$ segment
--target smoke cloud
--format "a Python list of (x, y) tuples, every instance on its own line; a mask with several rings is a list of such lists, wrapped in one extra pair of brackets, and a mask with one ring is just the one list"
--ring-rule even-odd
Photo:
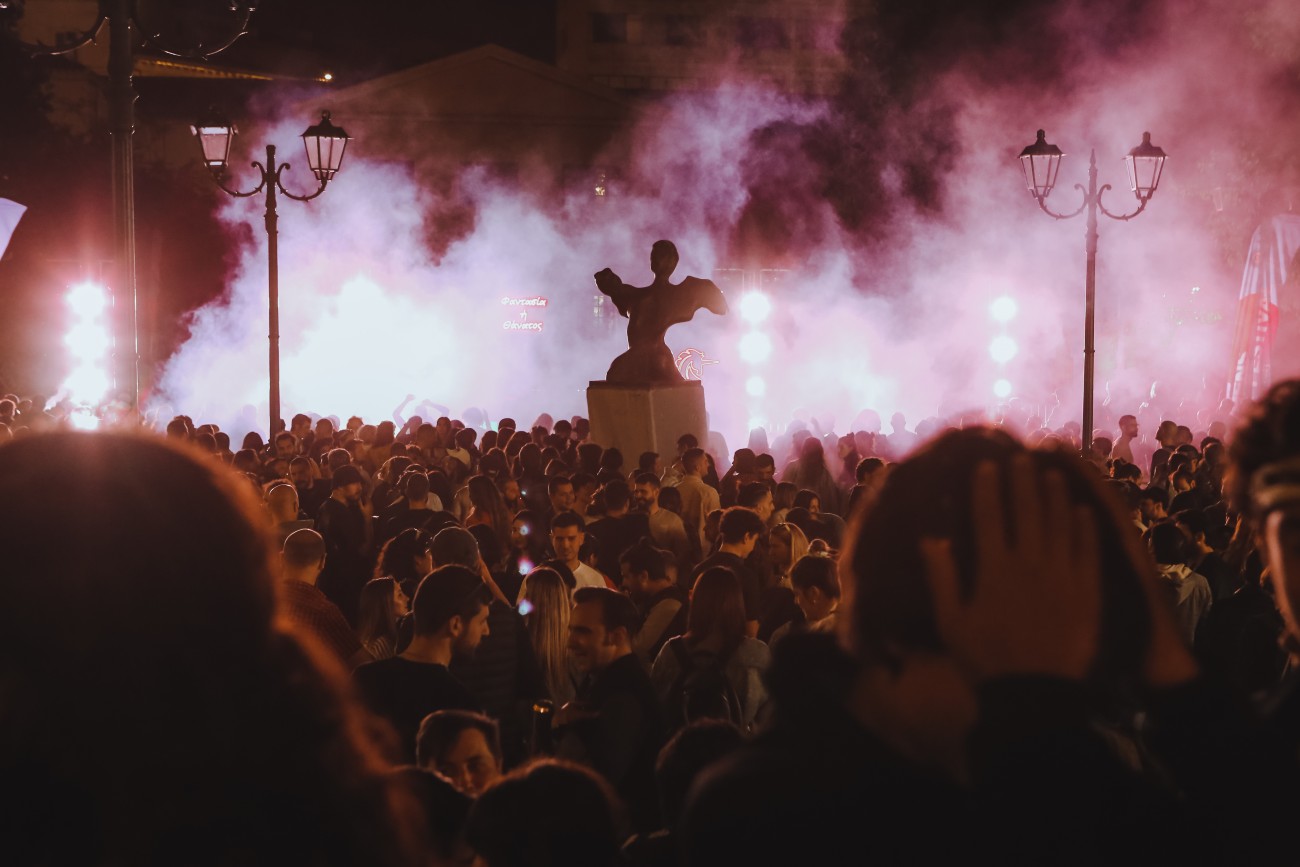
[[(768, 318), (754, 324), (741, 316), (740, 289), (717, 276), (733, 307), (725, 319), (704, 312), (667, 335), (674, 352), (693, 347), (718, 364), (702, 366), (712, 426), (737, 446), (753, 424), (782, 430), (791, 419), (816, 419), (844, 433), (864, 409), (919, 419), (965, 413), (1049, 414), (1054, 426), (1081, 415), (1084, 218), (1059, 223), (1042, 214), (1025, 190), (1016, 155), (1040, 127), (1068, 153), (1050, 206), (1072, 212), (1094, 146), (1111, 211), (1134, 210), (1121, 159), (1147, 129), (1170, 154), (1161, 187), (1145, 213), (1129, 224), (1102, 219), (1098, 271), (1098, 422), (1151, 403), (1151, 413), (1187, 419), (1215, 403), (1227, 371), (1240, 264), (1224, 254), (1224, 230), (1215, 221), (1213, 188), (1245, 189), (1251, 166), (1284, 164), (1300, 120), (1292, 46), (1300, 42), (1300, 14), (1291, 2), (1196, 0), (1171, 4), (937, 2), (881, 5), (880, 13), (847, 17), (840, 40), (847, 68), (837, 93), (823, 101), (782, 95), (719, 62), (717, 91), (679, 95), (646, 107), (611, 154), (628, 154), (606, 196), (499, 178), (488, 168), (452, 169), (454, 184), (436, 183), (368, 152), (367, 129), (348, 118), (337, 118), (356, 137), (342, 171), (323, 196), (306, 205), (281, 201), (280, 252), (283, 411), (387, 419), (408, 394), (407, 413), (531, 417), (585, 414), (584, 389), (625, 346), (623, 321), (601, 303), (591, 275), (609, 265), (628, 283), (647, 284), (650, 243), (662, 237), (675, 241), (683, 257), (674, 279), (726, 269), (779, 269)], [(190, 337), (166, 366), (155, 410), (185, 412), (236, 431), (264, 428), (266, 381), (266, 248), (257, 198), (225, 202), (220, 217), (249, 238), (225, 297), (191, 314)], [(298, 127), (262, 125), (245, 142), (294, 142)], [(989, 306), (1004, 295), (1017, 302), (1010, 322), (995, 320)], [(1013, 357), (996, 361), (989, 346), (1000, 335), (1015, 341)], [(309, 174), (298, 165), (285, 179), (305, 186)], [(752, 332), (762, 333), (771, 351), (759, 358)], [(268, 104), (264, 117), (287, 116)]]

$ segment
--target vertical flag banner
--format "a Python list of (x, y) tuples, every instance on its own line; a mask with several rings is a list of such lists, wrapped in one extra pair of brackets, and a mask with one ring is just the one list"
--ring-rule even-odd
[(4, 198), (0, 198), (0, 258), (6, 250), (19, 221), (26, 210), (26, 206)]
[(1286, 214), (1273, 217), (1259, 226), (1252, 239), (1242, 279), (1227, 396), (1239, 404), (1260, 397), (1271, 384), (1273, 346), (1280, 320), (1279, 293), (1286, 284), (1300, 252), (1300, 215)]

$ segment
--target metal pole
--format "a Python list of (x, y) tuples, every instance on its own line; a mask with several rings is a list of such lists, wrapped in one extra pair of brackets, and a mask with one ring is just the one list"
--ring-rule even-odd
[(128, 396), (132, 409), (139, 411), (138, 309), (137, 304), (133, 164), (134, 91), (132, 83), (133, 65), (130, 18), (131, 0), (113, 0), (109, 17), (110, 37), (108, 71), (110, 87), (110, 114), (113, 222), (115, 256), (114, 303), (117, 337), (117, 388)]
[(1094, 335), (1095, 329), (1095, 294), (1096, 258), (1098, 238), (1097, 219), (1098, 196), (1097, 191), (1097, 166), (1094, 148), (1091, 153), (1089, 171), (1089, 186), (1087, 196), (1088, 213), (1085, 239), (1086, 255), (1084, 366), (1084, 383), (1082, 437), (1082, 450), (1085, 456), (1090, 455), (1093, 436), (1094, 371), (1095, 355)]
[(275, 145), (267, 145), (265, 226), (268, 237), (268, 293), (269, 355), (269, 441), (273, 444), (280, 418), (279, 310), (278, 297), (278, 216), (276, 208), (276, 191), (278, 170), (275, 163)]

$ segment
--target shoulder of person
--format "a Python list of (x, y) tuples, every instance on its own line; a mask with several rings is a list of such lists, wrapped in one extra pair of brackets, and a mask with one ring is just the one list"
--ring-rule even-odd
[(764, 667), (771, 661), (771, 652), (767, 644), (756, 638), (744, 637), (731, 658), (733, 662), (750, 667)]

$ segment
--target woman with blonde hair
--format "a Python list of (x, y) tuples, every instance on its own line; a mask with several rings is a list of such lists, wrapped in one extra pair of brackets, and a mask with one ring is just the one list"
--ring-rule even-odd
[(798, 526), (787, 522), (782, 522), (773, 527), (768, 534), (769, 554), (775, 573), (778, 577), (780, 586), (790, 588), (790, 573), (795, 563), (808, 553), (809, 542), (806, 536)]
[(524, 615), (532, 645), (552, 699), (558, 707), (573, 700), (576, 693), (576, 686), (567, 651), (568, 629), (571, 604), (571, 590), (557, 571), (548, 567), (539, 567), (528, 574), (520, 610)]
[(803, 614), (797, 603), (790, 576), (795, 563), (809, 552), (810, 543), (803, 531), (794, 523), (782, 522), (775, 525), (768, 533), (768, 550), (773, 569), (774, 582), (763, 591), (758, 639), (767, 642), (775, 635), (784, 633), (784, 627), (802, 622)]

